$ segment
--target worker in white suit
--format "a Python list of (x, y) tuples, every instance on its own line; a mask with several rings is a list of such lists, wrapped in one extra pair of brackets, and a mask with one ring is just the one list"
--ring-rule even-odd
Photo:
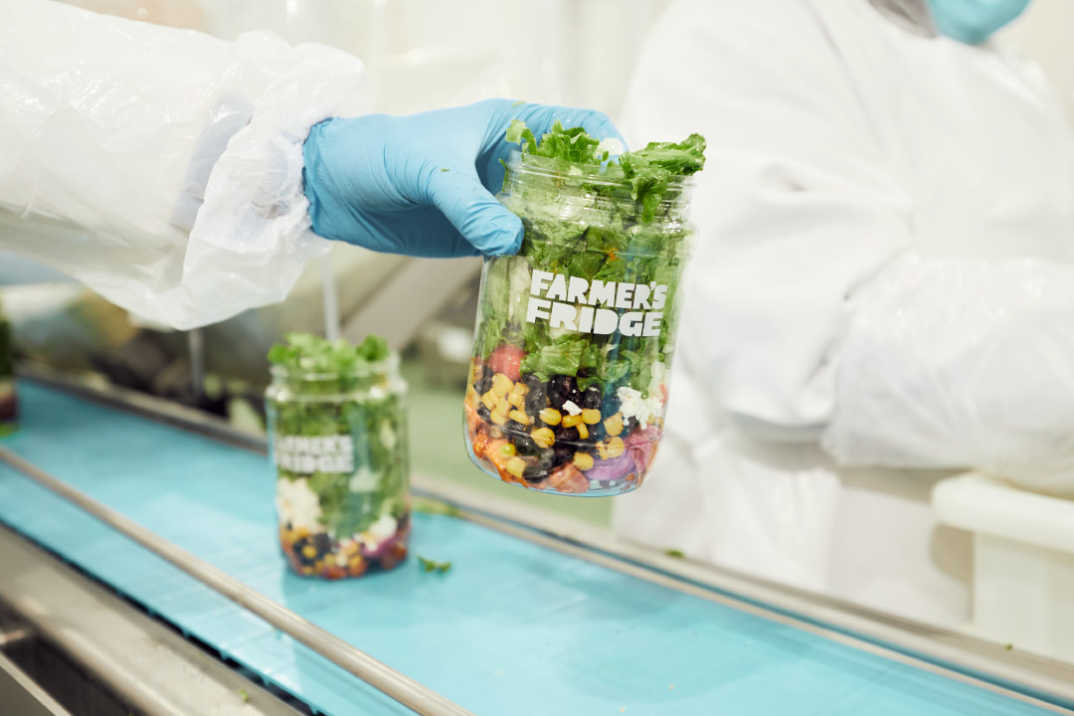
[(950, 625), (968, 618), (969, 536), (938, 526), (928, 505), (931, 485), (950, 472), (974, 467), (1042, 490), (1074, 491), (1074, 142), (1059, 101), (1036, 67), (997, 48), (988, 35), (1023, 11), (1027, 0), (754, 0), (740, 3), (681, 0), (667, 10), (642, 51), (621, 125), (628, 139), (702, 132), (708, 140), (707, 163), (694, 195), (697, 227), (662, 445), (644, 489), (616, 501), (616, 531), (647, 544), (682, 550), (686, 556), (897, 614)]

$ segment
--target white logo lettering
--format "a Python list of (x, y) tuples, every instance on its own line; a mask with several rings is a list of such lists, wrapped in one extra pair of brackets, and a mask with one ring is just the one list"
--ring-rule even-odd
[[(667, 300), (668, 286), (651, 282), (647, 284), (595, 280), (589, 281), (580, 277), (537, 270), (532, 270), (529, 300), (526, 313), (526, 322), (548, 321), (551, 328), (603, 335), (619, 332), (626, 336), (658, 337), (662, 329), (663, 310)], [(625, 309), (621, 315), (615, 309)]]
[(283, 436), (277, 439), (274, 448), (274, 458), (277, 465), (286, 470), (298, 473), (328, 472), (333, 473), (350, 473), (354, 471), (354, 453), (352, 440), (349, 435), (336, 435), (315, 437), (295, 436)]

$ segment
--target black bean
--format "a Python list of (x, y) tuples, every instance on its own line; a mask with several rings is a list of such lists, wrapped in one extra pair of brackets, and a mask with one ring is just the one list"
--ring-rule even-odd
[(578, 393), (575, 379), (573, 376), (561, 375), (555, 375), (548, 381), (548, 395), (553, 407), (561, 408), (566, 401), (573, 400)]
[(575, 450), (573, 447), (566, 445), (556, 445), (553, 449), (553, 466), (557, 467), (573, 460)]
[(482, 367), (481, 373), (475, 385), (475, 389), (479, 395), (483, 395), (485, 393), (491, 388), (494, 372), (486, 365)]
[(313, 537), (313, 544), (319, 555), (326, 553), (331, 550), (332, 540), (326, 533), (320, 532), (322, 533), (316, 533)]
[(579, 439), (579, 434), (577, 428), (574, 427), (566, 428), (561, 425), (554, 428), (555, 436), (555, 440), (557, 444), (563, 442), (577, 442)]
[(603, 398), (601, 389), (594, 385), (589, 387), (583, 392), (582, 397), (581, 407), (588, 409), (600, 409)]
[(529, 432), (526, 426), (514, 420), (508, 420), (504, 427), (504, 432), (510, 436), (528, 436)]
[(490, 420), (490, 410), (483, 404), (479, 404), (476, 411), (479, 417), (486, 421)]
[(549, 476), (549, 470), (538, 465), (534, 464), (535, 465), (528, 465), (523, 472), (523, 479), (530, 483), (540, 482)]
[(528, 414), (532, 415), (536, 415), (547, 406), (547, 390), (543, 384), (539, 384), (535, 387), (531, 387), (525, 398), (525, 409)]
[(541, 452), (541, 448), (536, 443), (529, 435), (524, 434), (522, 435), (512, 435), (511, 440), (519, 454), (525, 456), (536, 456)]
[(544, 468), (551, 470), (556, 464), (556, 452), (554, 448), (543, 448), (537, 456), (537, 464)]

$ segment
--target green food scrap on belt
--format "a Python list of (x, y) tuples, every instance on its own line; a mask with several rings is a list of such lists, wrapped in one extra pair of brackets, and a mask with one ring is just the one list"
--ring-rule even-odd
[(435, 571), (441, 573), (445, 573), (452, 567), (452, 563), (448, 561), (441, 562), (419, 556), (417, 558), (422, 569), (426, 572), (430, 572)]
[(665, 549), (665, 555), (675, 558), (684, 558), (685, 556), (684, 551), (677, 549)]

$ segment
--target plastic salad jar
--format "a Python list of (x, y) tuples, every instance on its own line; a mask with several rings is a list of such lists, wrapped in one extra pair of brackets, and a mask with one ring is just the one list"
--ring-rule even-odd
[(361, 576), (371, 567), (392, 568), (406, 557), (409, 528), (409, 464), (405, 402), (406, 384), (398, 374), (398, 358), (380, 338), (369, 337), (357, 348), (341, 341), (333, 343), (310, 335), (293, 334), (270, 351), (272, 381), (266, 393), (271, 453), (276, 471), (276, 506), (281, 547), (295, 572), (332, 579)]
[[(688, 253), (687, 176), (703, 166), (704, 139), (696, 135), (681, 144), (653, 144), (641, 151), (621, 156), (620, 164), (603, 164), (597, 143), (579, 129), (565, 130), (558, 126), (538, 144), (523, 134), (523, 153), (508, 165), (500, 200), (524, 221), (525, 234), (519, 255), (487, 258), (483, 267), (473, 355), (464, 407), (466, 440), (472, 460), (491, 475), (539, 491), (596, 496), (616, 495), (636, 489), (644, 479), (660, 440), (667, 399), (667, 376), (673, 350), (678, 308), (677, 288)], [(562, 156), (589, 141), (581, 162)]]

